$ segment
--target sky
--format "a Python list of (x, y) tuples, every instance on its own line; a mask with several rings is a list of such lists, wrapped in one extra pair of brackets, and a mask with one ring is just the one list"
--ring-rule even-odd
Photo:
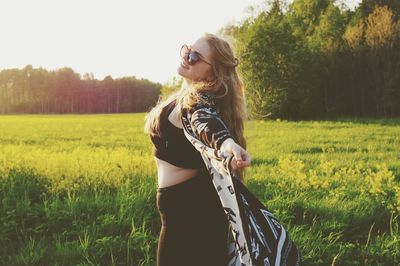
[[(238, 23), (251, 14), (250, 5), (259, 8), (265, 6), (265, 1), (257, 0), (118, 0), (0, 0), (0, 70), (11, 68), (22, 68), (29, 64), (35, 68), (42, 67), (48, 70), (54, 70), (64, 67), (69, 67), (80, 74), (91, 73), (99, 80), (108, 75), (117, 78), (127, 76), (134, 76), (161, 83), (171, 82), (173, 77), (178, 77), (176, 71), (179, 65), (179, 51), (182, 44), (195, 42), (204, 32), (215, 33), (222, 27), (230, 23)], [(352, 9), (362, 0), (342, 0)]]

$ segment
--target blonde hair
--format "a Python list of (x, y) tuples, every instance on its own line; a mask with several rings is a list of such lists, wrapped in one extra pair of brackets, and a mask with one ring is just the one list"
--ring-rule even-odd
[[(245, 102), (244, 87), (236, 69), (239, 61), (235, 56), (228, 42), (225, 40), (213, 34), (208, 33), (204, 33), (204, 37), (211, 49), (211, 54), (212, 66), (215, 78), (213, 81), (194, 81), (189, 83), (184, 80), (179, 91), (173, 93), (163, 100), (159, 98), (156, 106), (152, 108), (146, 116), (144, 130), (147, 133), (154, 135), (160, 135), (160, 115), (163, 108), (173, 100), (177, 100), (177, 113), (180, 120), (182, 108), (189, 108), (205, 100), (200, 96), (200, 92), (206, 92), (214, 97), (215, 103), (219, 108), (219, 112), (222, 119), (224, 121), (236, 143), (240, 145), (243, 149), (246, 149), (246, 141), (244, 137), (244, 121), (248, 119), (247, 107)], [(241, 181), (244, 182), (244, 168), (235, 171)]]

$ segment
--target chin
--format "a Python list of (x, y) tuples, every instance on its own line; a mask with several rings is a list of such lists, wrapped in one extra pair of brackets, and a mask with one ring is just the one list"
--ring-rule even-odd
[(181, 76), (186, 78), (187, 76), (186, 72), (185, 74), (185, 69), (181, 68), (183, 67), (178, 67), (177, 69), (177, 73)]

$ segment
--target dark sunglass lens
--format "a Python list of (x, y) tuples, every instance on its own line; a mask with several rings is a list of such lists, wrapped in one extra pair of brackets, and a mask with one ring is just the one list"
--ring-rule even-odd
[(189, 55), (189, 61), (192, 63), (196, 63), (199, 59), (199, 58), (198, 54), (194, 52), (190, 52)]

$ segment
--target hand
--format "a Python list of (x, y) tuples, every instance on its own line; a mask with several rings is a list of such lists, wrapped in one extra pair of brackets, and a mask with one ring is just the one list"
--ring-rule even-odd
[(231, 162), (231, 165), (234, 170), (249, 166), (250, 164), (250, 156), (247, 151), (235, 142), (232, 138), (229, 138), (224, 141), (220, 147), (221, 153), (225, 153), (229, 156), (233, 153), (234, 157)]

